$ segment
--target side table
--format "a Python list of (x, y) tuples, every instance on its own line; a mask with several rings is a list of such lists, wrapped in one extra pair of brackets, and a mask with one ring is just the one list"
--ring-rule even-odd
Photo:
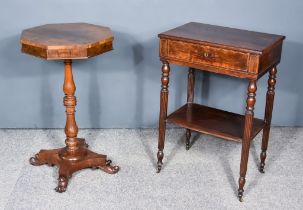
[(111, 166), (111, 161), (107, 159), (106, 155), (98, 154), (90, 151), (84, 139), (77, 137), (78, 129), (75, 119), (75, 112), (76, 100), (75, 93), (76, 87), (74, 83), (72, 69), (72, 59), (84, 59), (104, 53), (108, 51), (112, 50), (113, 34), (109, 28), (85, 23), (67, 23), (65, 24), (48, 24), (28, 29), (23, 31), (21, 37), (22, 52), (48, 60), (64, 60), (65, 68), (65, 73), (63, 89), (65, 95), (63, 101), (66, 108), (66, 123), (65, 127), (66, 141), (65, 139), (66, 147), (57, 149), (47, 150), (42, 150), (30, 159), (30, 163), (36, 166), (46, 164), (53, 166), (55, 165), (59, 167), (59, 172), (58, 185), (55, 190), (60, 193), (66, 191), (68, 181), (74, 172), (86, 168), (100, 169), (108, 173), (113, 174), (118, 172), (119, 166)]
[[(160, 34), (160, 59), (163, 63), (162, 70), (160, 101), (159, 134), (157, 160), (158, 158), (157, 171), (160, 172), (164, 155), (163, 151), (164, 147), (166, 123), (170, 122), (182, 127), (186, 128), (186, 148), (188, 151), (190, 143), (191, 131), (195, 131), (208, 134), (228, 140), (242, 142), (242, 147), (238, 196), (239, 200), (242, 201), (244, 189), (250, 145), (250, 141), (263, 129), (263, 137), (260, 157), (261, 161), (259, 170), (264, 174), (264, 169), (270, 129), (275, 89), (277, 69), (276, 67), (280, 61), (284, 36), (242, 30), (199, 23), (192, 22)], [(194, 97), (194, 92), (195, 74), (196, 70), (203, 70), (240, 78), (247, 79), (248, 83), (245, 115), (237, 114), (193, 103)], [(190, 67), (188, 73), (188, 88), (187, 103), (178, 110), (167, 116), (168, 94), (170, 63)], [(268, 88), (266, 98), (265, 115), (263, 120), (254, 118), (254, 107), (256, 100), (257, 80), (269, 71)]]

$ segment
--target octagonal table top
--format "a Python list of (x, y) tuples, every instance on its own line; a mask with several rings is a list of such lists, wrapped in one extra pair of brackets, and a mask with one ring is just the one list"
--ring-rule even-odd
[(112, 50), (113, 36), (111, 29), (107, 27), (85, 23), (63, 23), (59, 24), (47, 24), (27, 29), (23, 31), (20, 40), (22, 47), (22, 52), (28, 54), (49, 60), (70, 59), (83, 59), (98, 55), (105, 52)]

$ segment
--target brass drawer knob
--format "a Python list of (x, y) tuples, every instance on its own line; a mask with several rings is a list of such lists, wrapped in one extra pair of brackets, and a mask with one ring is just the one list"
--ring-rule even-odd
[(203, 54), (205, 58), (208, 58), (209, 56), (210, 55), (206, 52), (203, 53), (205, 54)]

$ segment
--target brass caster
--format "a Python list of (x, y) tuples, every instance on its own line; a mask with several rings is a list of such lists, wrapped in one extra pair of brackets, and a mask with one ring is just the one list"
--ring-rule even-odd
[(186, 144), (186, 150), (188, 151), (190, 149), (190, 145), (188, 144)]
[(162, 165), (164, 165), (160, 162), (158, 162), (157, 165), (157, 173), (161, 173), (160, 172), (162, 168)]
[(259, 172), (261, 173), (265, 173), (264, 168), (265, 164), (263, 164), (261, 163), (259, 167)]
[(238, 192), (238, 198), (240, 202), (243, 202), (243, 194), (244, 190), (239, 189)]

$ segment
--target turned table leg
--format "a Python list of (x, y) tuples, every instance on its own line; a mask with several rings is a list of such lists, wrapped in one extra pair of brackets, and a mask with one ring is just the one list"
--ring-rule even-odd
[(75, 120), (75, 109), (77, 102), (75, 95), (76, 87), (73, 79), (72, 66), (72, 61), (70, 60), (66, 60), (64, 61), (65, 67), (65, 74), (64, 79), (63, 90), (65, 95), (63, 101), (64, 105), (66, 108), (66, 122), (65, 127), (66, 141), (65, 139), (66, 147), (66, 151), (60, 155), (63, 159), (72, 160), (77, 160), (81, 159), (81, 154), (77, 155), (79, 152), (80, 147), (79, 146), (79, 142), (77, 138), (78, 131), (78, 127)]
[(41, 151), (29, 160), (32, 165), (38, 166), (43, 164), (47, 164), (51, 166), (55, 165), (59, 167), (59, 171), (58, 186), (54, 189), (58, 192), (65, 192), (68, 184), (68, 181), (71, 177), (73, 173), (82, 169), (88, 168), (92, 168), (94, 169), (98, 168), (108, 173), (113, 174), (119, 171), (119, 166), (111, 166), (111, 161), (106, 159), (106, 155), (100, 154), (95, 153), (87, 149), (88, 145), (85, 143), (85, 139), (77, 138), (78, 131), (78, 127), (76, 123), (75, 116), (76, 97), (74, 96), (76, 89), (73, 78), (72, 69), (72, 60), (64, 60), (65, 68), (65, 72), (63, 90), (65, 95), (63, 100), (66, 108), (66, 122), (65, 129), (66, 139), (65, 141), (66, 147), (57, 149), (49, 150), (39, 150)]
[[(188, 77), (187, 94), (187, 104), (189, 109), (191, 109), (191, 106), (194, 100), (194, 96), (195, 78), (195, 70), (193, 68), (189, 68), (188, 73)], [(190, 129), (186, 129), (186, 150), (189, 150), (190, 146), (191, 131)]]
[(163, 152), (165, 140), (166, 122), (167, 115), (168, 97), (168, 91), (169, 77), (170, 67), (168, 62), (164, 61), (163, 60), (162, 70), (161, 85), (160, 102), (160, 106), (159, 125), (159, 132), (158, 147), (157, 160), (158, 158), (157, 167), (158, 174), (161, 170), (163, 164), (162, 159), (163, 161), (164, 154)]
[(266, 157), (266, 153), (268, 145), (270, 129), (272, 116), (273, 105), (274, 101), (275, 91), (276, 77), (277, 71), (276, 66), (269, 71), (268, 88), (266, 96), (266, 103), (264, 120), (265, 122), (265, 126), (263, 130), (262, 144), (261, 148), (261, 152), (260, 156), (261, 162), (260, 161), (259, 171), (262, 173), (264, 173), (265, 161)]
[(257, 89), (256, 82), (255, 80), (251, 80), (249, 81), (248, 90), (248, 96), (246, 102), (247, 106), (246, 107), (245, 118), (243, 134), (242, 145), (241, 159), (240, 168), (240, 175), (239, 182), (238, 197), (240, 201), (242, 201), (243, 193), (244, 192), (245, 178), (247, 170), (247, 165), (249, 154), (250, 143), (251, 139), (251, 135), (253, 126), (254, 108), (254, 107), (256, 100), (255, 98)]

